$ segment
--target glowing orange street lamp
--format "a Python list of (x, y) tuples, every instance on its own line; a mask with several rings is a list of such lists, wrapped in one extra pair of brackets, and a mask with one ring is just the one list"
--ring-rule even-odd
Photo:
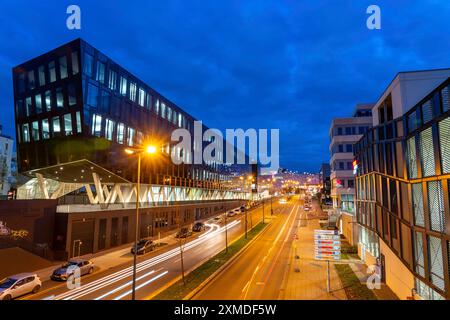
[(133, 268), (132, 291), (132, 300), (135, 300), (136, 276), (137, 254), (137, 248), (139, 228), (139, 220), (140, 188), (140, 182), (141, 160), (141, 155), (144, 153), (151, 155), (156, 153), (157, 149), (155, 145), (149, 145), (139, 148), (127, 148), (124, 150), (126, 154), (131, 155), (137, 154), (138, 156), (137, 184), (136, 185), (136, 211), (135, 234), (134, 253)]

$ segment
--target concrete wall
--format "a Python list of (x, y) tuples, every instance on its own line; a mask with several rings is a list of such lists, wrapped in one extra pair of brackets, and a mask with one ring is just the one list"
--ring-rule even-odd
[(405, 300), (412, 295), (412, 290), (415, 286), (414, 281), (414, 276), (409, 270), (390, 248), (380, 239), (380, 252), (384, 255), (385, 259), (385, 266), (386, 284), (401, 300)]
[(358, 243), (358, 226), (356, 222), (356, 217), (353, 215), (348, 214), (343, 212), (340, 219), (340, 226), (339, 226), (341, 234), (343, 234), (347, 240), (351, 245), (357, 245)]

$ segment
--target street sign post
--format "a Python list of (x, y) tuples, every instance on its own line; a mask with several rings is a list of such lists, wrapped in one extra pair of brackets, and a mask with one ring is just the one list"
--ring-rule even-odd
[(314, 249), (315, 259), (320, 260), (325, 260), (327, 264), (327, 292), (330, 292), (330, 261), (335, 261), (340, 260), (341, 256), (341, 242), (339, 232), (336, 230), (324, 230), (316, 229), (314, 232)]

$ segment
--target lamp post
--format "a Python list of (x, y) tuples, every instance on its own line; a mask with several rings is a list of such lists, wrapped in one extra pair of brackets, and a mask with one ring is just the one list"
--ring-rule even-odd
[(128, 148), (124, 150), (126, 154), (131, 155), (138, 154), (137, 182), (136, 187), (136, 206), (135, 229), (135, 236), (133, 262), (133, 267), (132, 290), (132, 300), (135, 300), (136, 277), (137, 257), (137, 248), (139, 229), (139, 216), (140, 194), (140, 181), (141, 161), (141, 157), (142, 153), (152, 154), (156, 153), (156, 146), (150, 145), (143, 148)]

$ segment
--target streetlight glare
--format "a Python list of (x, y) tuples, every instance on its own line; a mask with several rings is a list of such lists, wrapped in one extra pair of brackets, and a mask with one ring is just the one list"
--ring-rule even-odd
[(150, 145), (146, 147), (146, 151), (147, 153), (152, 154), (156, 153), (156, 147), (154, 145)]

